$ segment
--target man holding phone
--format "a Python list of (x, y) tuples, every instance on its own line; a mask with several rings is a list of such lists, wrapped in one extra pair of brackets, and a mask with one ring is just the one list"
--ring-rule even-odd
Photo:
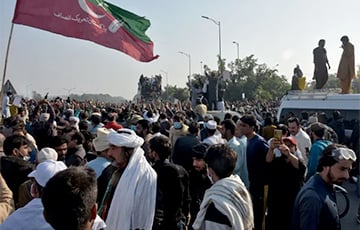
[[(292, 137), (286, 137), (280, 140), (274, 137), (270, 143), (270, 147), (266, 156), (266, 161), (269, 167), (268, 196), (268, 204), (266, 226), (269, 229), (291, 229), (291, 224), (293, 205), (298, 192), (299, 192), (304, 180), (304, 176), (306, 168), (303, 162), (300, 151), (298, 151), (296, 138)], [(276, 155), (277, 151), (280, 156)]]

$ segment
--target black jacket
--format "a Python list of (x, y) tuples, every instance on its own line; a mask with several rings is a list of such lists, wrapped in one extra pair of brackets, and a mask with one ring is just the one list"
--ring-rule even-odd
[(183, 219), (188, 216), (189, 212), (190, 205), (189, 182), (189, 176), (185, 169), (181, 166), (171, 163), (167, 160), (163, 161), (156, 161), (153, 167), (157, 174), (157, 184), (156, 207), (153, 229), (159, 230), (160, 229), (168, 230), (172, 229), (176, 229), (176, 225), (179, 220)]
[(174, 148), (172, 158), (174, 163), (182, 166), (188, 171), (192, 169), (193, 167), (192, 151), (192, 147), (201, 142), (195, 137), (197, 136), (190, 134), (186, 136), (178, 138), (174, 146)]
[(13, 198), (16, 205), (18, 201), (18, 194), (19, 186), (24, 182), (28, 180), (28, 174), (32, 172), (34, 168), (34, 167), (30, 162), (26, 161), (21, 158), (14, 156), (5, 156), (0, 158), (1, 160), (1, 173), (5, 180), (7, 184), (13, 193)]

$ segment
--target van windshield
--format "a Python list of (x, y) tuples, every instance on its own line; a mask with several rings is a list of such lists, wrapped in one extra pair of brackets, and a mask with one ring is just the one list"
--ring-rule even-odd
[[(292, 116), (297, 116), (300, 120), (303, 112), (305, 112), (310, 116), (316, 113), (319, 117), (319, 114), (327, 120), (325, 121), (319, 121), (325, 123), (329, 123), (332, 119), (333, 118), (332, 114), (335, 110), (317, 109), (308, 109), (300, 108), (302, 109), (290, 108), (283, 108), (280, 112), (279, 121), (286, 124), (287, 117), (288, 118)], [(360, 110), (339, 110), (343, 116), (344, 128), (349, 130), (353, 129), (357, 119), (357, 121), (358, 121), (360, 117)]]

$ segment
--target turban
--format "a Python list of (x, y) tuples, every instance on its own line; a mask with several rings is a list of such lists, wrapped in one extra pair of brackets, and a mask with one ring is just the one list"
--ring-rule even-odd
[(116, 132), (112, 130), (109, 134), (108, 136), (108, 140), (110, 144), (120, 147), (135, 148), (142, 146), (142, 145), (144, 142), (143, 138), (139, 137), (134, 131), (129, 129), (124, 128), (116, 131)]

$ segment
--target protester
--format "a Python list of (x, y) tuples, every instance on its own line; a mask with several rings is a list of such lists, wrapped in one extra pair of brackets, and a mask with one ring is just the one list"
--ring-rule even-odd
[(144, 151), (140, 148), (144, 141), (141, 137), (137, 136), (133, 130), (125, 129), (120, 129), (116, 132), (111, 132), (108, 137), (110, 148), (108, 154), (111, 159), (113, 159), (113, 164), (123, 171), (119, 181), (115, 187), (113, 196), (106, 220), (107, 229), (111, 230), (120, 229), (150, 229), (152, 228), (155, 211), (157, 175), (145, 158)]
[(108, 113), (107, 116), (107, 120), (109, 121), (105, 124), (104, 128), (108, 129), (112, 129), (116, 131), (117, 130), (123, 128), (123, 126), (122, 125), (117, 123), (115, 119), (115, 117), (112, 113)]
[(313, 176), (316, 172), (319, 160), (320, 157), (323, 151), (328, 145), (332, 144), (332, 142), (328, 140), (324, 140), (323, 138), (325, 134), (325, 128), (321, 123), (317, 122), (313, 123), (310, 127), (312, 140), (313, 140), (313, 144), (310, 151), (308, 161), (307, 168), (306, 181), (309, 180), (311, 176)]
[(108, 149), (109, 149), (108, 134), (111, 132), (105, 128), (98, 128), (97, 131), (97, 136), (93, 141), (93, 145), (97, 155), (96, 159), (93, 160), (87, 163), (86, 165), (94, 170), (98, 179), (100, 175), (101, 175), (104, 169), (111, 164), (111, 163), (107, 155)]
[(209, 146), (217, 144), (224, 144), (225, 142), (225, 141), (222, 137), (221, 133), (218, 131), (217, 130), (217, 122), (214, 120), (210, 120), (205, 124), (207, 136), (203, 141), (203, 143), (205, 143), (209, 145)]
[(5, 95), (3, 96), (2, 105), (2, 117), (3, 119), (11, 117), (10, 108), (11, 105), (10, 98), (12, 96), (12, 92), (10, 91), (9, 90), (6, 94), (6, 97)]
[(228, 119), (225, 120), (221, 122), (221, 126), (222, 125), (221, 129), (222, 137), (227, 140), (227, 143), (237, 155), (237, 160), (234, 171), (233, 173), (238, 175), (244, 183), (247, 188), (249, 188), (248, 170), (247, 166), (246, 157), (246, 145), (244, 145), (240, 142), (239, 142), (235, 136), (235, 133), (236, 125), (232, 120)]
[(334, 184), (339, 184), (350, 178), (349, 177), (349, 172), (356, 157), (354, 152), (344, 146), (336, 144), (331, 144), (323, 152), (319, 160), (316, 174), (306, 183), (297, 196), (294, 207), (292, 226), (292, 230), (301, 230), (322, 229), (330, 230), (334, 229), (341, 230), (341, 225), (337, 207), (335, 194), (333, 188)]
[(261, 134), (263, 138), (267, 141), (274, 136), (274, 131), (276, 128), (276, 126), (274, 125), (272, 120), (271, 117), (266, 117), (264, 121), (264, 128), (263, 126)]
[(68, 148), (65, 159), (65, 162), (68, 167), (71, 166), (76, 166), (85, 165), (86, 163), (86, 152), (83, 146), (84, 142), (85, 144), (85, 139), (83, 134), (77, 131), (70, 136), (70, 140), (68, 144)]
[(262, 229), (262, 225), (264, 216), (264, 200), (266, 196), (267, 176), (268, 172), (267, 171), (266, 157), (269, 147), (267, 143), (261, 136), (256, 133), (257, 127), (257, 121), (255, 115), (245, 115), (240, 118), (240, 132), (247, 137), (247, 144), (246, 155), (248, 171), (249, 180), (250, 184), (249, 191), (252, 197), (252, 200), (254, 212), (254, 219), (255, 229), (258, 230)]
[(190, 172), (190, 191), (191, 199), (190, 212), (191, 218), (189, 226), (189, 229), (192, 229), (192, 225), (200, 208), (200, 205), (202, 201), (206, 190), (211, 187), (212, 183), (208, 176), (208, 170), (207, 165), (204, 159), (209, 146), (204, 143), (200, 143), (192, 147), (191, 153), (193, 161), (193, 168)]
[(93, 134), (96, 135), (97, 131), (97, 129), (103, 127), (103, 124), (101, 122), (101, 114), (97, 112), (96, 112), (92, 113), (92, 114), (90, 118), (91, 123), (89, 127), (89, 131)]
[(198, 118), (198, 121), (202, 121), (207, 112), (207, 107), (206, 105), (202, 103), (202, 99), (201, 98), (197, 98), (196, 101), (196, 106), (194, 106), (194, 111), (196, 114)]
[(303, 162), (300, 151), (297, 148), (297, 143), (295, 137), (286, 137), (281, 140), (274, 138), (271, 141), (269, 150), (266, 157), (266, 160), (269, 165), (269, 183), (266, 224), (266, 229), (286, 229), (290, 230), (291, 226), (292, 212), (295, 198), (304, 182), (304, 177), (306, 168)]
[(299, 81), (299, 79), (303, 77), (303, 73), (299, 66), (300, 65), (296, 65), (296, 66), (293, 71), (292, 81), (291, 86), (291, 90), (300, 90)]
[(254, 226), (252, 204), (250, 195), (240, 177), (232, 174), (236, 163), (236, 154), (231, 149), (231, 148), (223, 144), (214, 145), (206, 152), (205, 161), (209, 168), (209, 175), (214, 183), (205, 193), (205, 195), (200, 207), (200, 210), (193, 225), (194, 229), (212, 230), (213, 229), (230, 229), (239, 230), (237, 229), (251, 230)]
[(175, 164), (178, 164), (182, 166), (188, 171), (190, 171), (193, 167), (193, 163), (191, 151), (194, 146), (200, 143), (200, 142), (197, 135), (198, 135), (199, 130), (198, 126), (196, 122), (191, 122), (189, 125), (188, 132), (189, 132), (186, 136), (180, 137), (177, 140), (173, 149), (172, 159)]
[[(31, 194), (31, 187), (33, 183), (33, 179), (28, 179), (28, 180), (21, 184), (18, 191), (19, 191), (18, 199), (17, 208), (20, 208), (24, 206), (34, 198)], [(52, 160), (56, 161), (57, 159), (57, 153), (54, 149), (46, 147), (42, 149), (36, 154), (36, 158), (35, 165), (36, 166), (43, 162), (47, 160)]]
[(300, 151), (304, 160), (305, 165), (307, 165), (308, 161), (308, 157), (309, 151), (311, 147), (311, 140), (308, 134), (301, 127), (299, 119), (296, 117), (289, 117), (287, 121), (288, 129), (291, 136), (295, 137), (296, 140)]
[(28, 140), (23, 136), (17, 135), (13, 135), (6, 138), (4, 142), (4, 152), (6, 156), (0, 158), (1, 164), (1, 173), (6, 182), (11, 190), (13, 194), (15, 205), (17, 205), (18, 201), (18, 193), (20, 185), (24, 182), (28, 180), (27, 174), (33, 171), (34, 166), (28, 161), (29, 157), (30, 149)]
[(14, 203), (13, 199), (12, 192), (8, 186), (7, 185), (0, 172), (0, 225), (14, 210)]
[(148, 149), (149, 141), (152, 137), (153, 136), (151, 132), (152, 130), (152, 125), (150, 121), (148, 120), (142, 119), (136, 122), (136, 134), (140, 137), (144, 139), (144, 143), (142, 146), (142, 148), (146, 154), (148, 153)]
[(313, 50), (314, 73), (313, 80), (314, 78), (316, 82), (315, 86), (315, 89), (322, 89), (326, 83), (328, 79), (328, 73), (327, 66), (330, 70), (330, 65), (327, 57), (326, 50), (324, 47), (325, 45), (325, 41), (324, 39), (320, 39), (318, 43), (318, 47)]
[(56, 230), (70, 229), (77, 230), (100, 230), (107, 227), (97, 214), (96, 195), (97, 191), (96, 178), (95, 172), (91, 168), (79, 166), (80, 167), (71, 167), (57, 173), (47, 182), (45, 187), (43, 188), (41, 200), (44, 207), (43, 215), (48, 223)]
[(56, 151), (58, 155), (57, 158), (58, 161), (63, 161), (65, 162), (66, 157), (68, 149), (68, 141), (66, 137), (64, 136), (54, 136), (51, 140), (50, 146)]
[(156, 208), (154, 222), (152, 229), (157, 230), (178, 229), (180, 225), (185, 228), (188, 224), (190, 219), (190, 205), (189, 182), (189, 176), (186, 170), (181, 166), (169, 162), (169, 158), (171, 151), (171, 145), (169, 139), (165, 136), (158, 136), (152, 138), (149, 142), (149, 158), (153, 163), (153, 168), (157, 174), (157, 183)]
[(340, 61), (337, 73), (337, 77), (340, 81), (341, 91), (342, 94), (349, 94), (351, 89), (351, 82), (352, 80), (355, 76), (355, 65), (354, 52), (354, 48), (353, 44), (350, 43), (348, 36), (342, 36), (341, 39), (343, 51)]
[(170, 129), (169, 132), (169, 136), (172, 146), (174, 146), (176, 142), (176, 141), (179, 137), (186, 136), (188, 133), (188, 127), (184, 122), (185, 118), (183, 113), (177, 113), (173, 118), (173, 124)]
[(43, 213), (43, 206), (41, 202), (41, 198), (43, 189), (49, 179), (57, 173), (67, 168), (63, 162), (52, 160), (46, 160), (38, 165), (35, 170), (28, 175), (29, 177), (33, 178), (33, 180), (30, 191), (33, 199), (23, 207), (18, 209), (7, 218), (1, 226), (0, 224), (0, 229), (4, 230), (23, 229), (35, 230), (44, 229), (52, 229), (50, 225), (45, 221)]
[(333, 129), (336, 133), (339, 145), (340, 144), (346, 144), (346, 138), (345, 133), (344, 120), (342, 115), (340, 111), (337, 110), (332, 113), (332, 119), (329, 123), (328, 126)]

